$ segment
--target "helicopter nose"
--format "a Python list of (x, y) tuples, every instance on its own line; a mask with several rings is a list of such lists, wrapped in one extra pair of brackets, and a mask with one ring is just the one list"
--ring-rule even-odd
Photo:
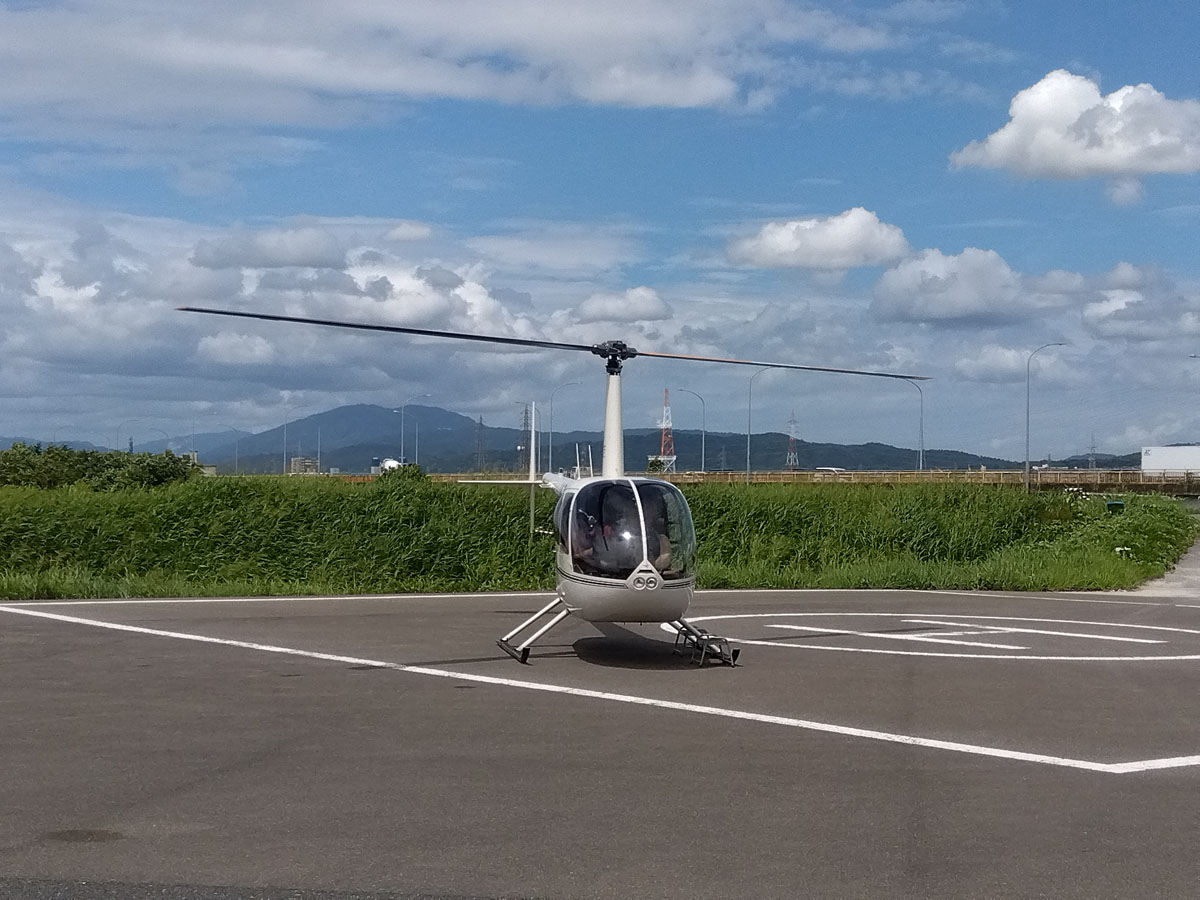
[(637, 591), (652, 591), (657, 589), (661, 585), (661, 580), (657, 571), (651, 566), (643, 566), (634, 572), (626, 582), (633, 589)]

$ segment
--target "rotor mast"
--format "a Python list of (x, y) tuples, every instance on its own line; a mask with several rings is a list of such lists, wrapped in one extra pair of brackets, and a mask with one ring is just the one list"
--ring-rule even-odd
[(607, 376), (605, 411), (605, 422), (602, 457), (602, 478), (618, 478), (625, 475), (621, 399), (621, 374), (623, 361), (637, 355), (637, 350), (619, 341), (607, 341), (591, 347), (591, 352), (605, 359)]

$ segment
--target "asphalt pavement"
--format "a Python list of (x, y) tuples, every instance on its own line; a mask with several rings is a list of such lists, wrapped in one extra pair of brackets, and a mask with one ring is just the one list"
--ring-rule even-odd
[(657, 626), (605, 627), (569, 620), (548, 635), (522, 667), (493, 643), (546, 598), (528, 594), (0, 604), (0, 898), (312, 900), (362, 898), (998, 898), (1191, 898), (1200, 890), (1195, 793), (1200, 784), (1200, 577), (1191, 556), (1170, 579), (1135, 592), (1092, 594), (852, 591), (702, 592), (689, 615), (743, 647), (738, 668), (692, 665)]

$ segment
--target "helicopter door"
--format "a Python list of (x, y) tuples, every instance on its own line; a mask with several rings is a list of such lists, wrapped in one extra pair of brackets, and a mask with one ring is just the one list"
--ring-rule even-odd
[(695, 571), (696, 539), (690, 511), (681, 492), (671, 484), (663, 482), (637, 482), (637, 490), (644, 517), (648, 559), (667, 582), (687, 577)]
[(624, 580), (645, 560), (645, 546), (640, 508), (632, 484), (627, 481), (601, 481), (583, 485), (576, 495), (571, 518), (571, 551), (573, 568), (578, 573)]

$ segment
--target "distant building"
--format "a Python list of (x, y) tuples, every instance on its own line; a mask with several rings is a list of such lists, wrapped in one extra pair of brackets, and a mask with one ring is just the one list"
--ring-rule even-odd
[(317, 459), (308, 457), (294, 456), (289, 459), (288, 474), (293, 475), (312, 475), (319, 474), (319, 468)]

